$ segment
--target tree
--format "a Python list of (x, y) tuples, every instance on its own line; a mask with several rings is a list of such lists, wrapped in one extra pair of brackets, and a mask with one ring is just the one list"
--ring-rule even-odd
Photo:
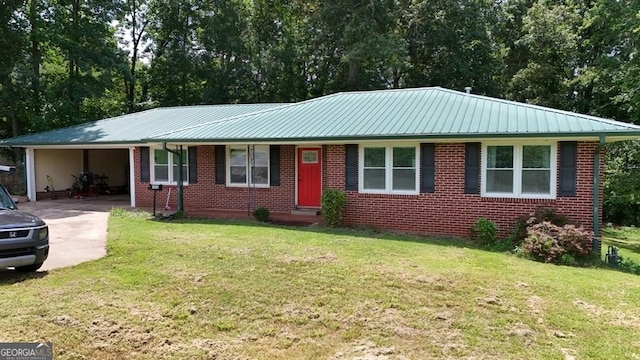
[(629, 78), (622, 73), (633, 60), (633, 49), (636, 36), (631, 35), (631, 24), (635, 18), (629, 10), (639, 5), (630, 2), (611, 0), (581, 1), (552, 1), (538, 0), (528, 10), (522, 20), (522, 29), (520, 37), (514, 44), (530, 60), (517, 70), (509, 81), (506, 96), (515, 100), (563, 109), (588, 114), (625, 120), (626, 115), (621, 106), (615, 106), (625, 101), (630, 91), (622, 91), (621, 78)]
[(240, 40), (248, 53), (247, 61), (250, 67), (250, 78), (243, 96), (244, 100), (256, 102), (289, 102), (303, 100), (308, 97), (305, 57), (303, 45), (305, 7), (305, 3), (301, 1), (271, 0), (257, 0), (252, 2), (244, 9), (249, 20), (246, 26), (246, 30), (240, 33)]
[(19, 82), (21, 81), (22, 73), (19, 68), (20, 62), (24, 55), (23, 49), (26, 42), (26, 25), (19, 15), (19, 10), (21, 6), (21, 1), (16, 0), (12, 1), (5, 1), (0, 9), (0, 48), (2, 48), (0, 55), (0, 119), (8, 119), (8, 124), (2, 130), (4, 137), (8, 135), (15, 136), (19, 135), (18, 110), (18, 103), (21, 97)]
[(151, 99), (163, 105), (189, 105), (201, 103), (201, 89), (202, 83), (198, 78), (198, 70), (201, 66), (200, 51), (196, 37), (197, 25), (201, 2), (194, 0), (182, 0), (168, 3), (154, 0), (149, 3), (149, 33), (151, 41), (152, 58), (149, 73), (150, 77), (149, 90)]
[(313, 50), (307, 63), (311, 86), (311, 92), (314, 96), (338, 91), (376, 89), (402, 86), (400, 77), (406, 64), (406, 46), (398, 30), (399, 3), (388, 0), (379, 1), (343, 0), (327, 0), (313, 3), (306, 38)]
[(211, 0), (204, 1), (198, 26), (197, 39), (203, 50), (200, 58), (202, 62), (200, 73), (203, 83), (202, 101), (206, 103), (229, 103), (250, 101), (247, 98), (250, 86), (251, 70), (251, 57), (246, 38), (248, 34), (249, 12), (245, 7), (245, 1), (228, 1)]
[(468, 86), (472, 86), (475, 92), (495, 96), (500, 94), (500, 88), (497, 79), (501, 70), (500, 48), (496, 42), (493, 33), (497, 33), (496, 28), (498, 10), (492, 1), (478, 0), (436, 0), (420, 2), (407, 2), (403, 22), (406, 33), (410, 66), (407, 76), (407, 86), (440, 86), (461, 90)]
[(636, 140), (615, 143), (607, 145), (606, 154), (606, 163), (604, 182), (604, 201), (603, 205), (604, 221), (614, 223), (620, 225), (636, 225), (640, 224), (640, 180), (640, 142)]
[(149, 9), (148, 0), (126, 0), (120, 13), (119, 20), (122, 26), (118, 41), (129, 51), (128, 60), (128, 70), (123, 78), (126, 97), (127, 108), (127, 112), (132, 113), (143, 106), (139, 105), (148, 99), (144, 96), (145, 92), (139, 85), (139, 81), (140, 75), (138, 69), (144, 65), (140, 63), (141, 56), (145, 50), (145, 46), (148, 41), (147, 27), (149, 23), (148, 15)]
[(71, 1), (58, 3), (54, 15), (54, 22), (49, 29), (55, 31), (51, 41), (58, 51), (57, 56), (51, 59), (57, 67), (64, 66), (66, 70), (62, 78), (52, 90), (57, 95), (57, 112), (54, 117), (59, 124), (75, 124), (100, 117), (105, 114), (94, 112), (100, 109), (90, 108), (83, 108), (84, 99), (94, 99), (103, 96), (106, 90), (113, 86), (114, 75), (120, 72), (122, 65), (114, 34), (114, 29), (109, 25), (116, 19), (119, 3), (115, 0), (108, 1), (94, 0), (87, 1), (69, 0)]

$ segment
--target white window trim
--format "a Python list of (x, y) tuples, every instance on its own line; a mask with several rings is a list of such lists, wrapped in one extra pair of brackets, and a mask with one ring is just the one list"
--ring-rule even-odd
[[(395, 144), (384, 143), (378, 144), (373, 143), (369, 144), (359, 144), (359, 163), (358, 176), (359, 192), (369, 194), (386, 194), (409, 195), (418, 195), (420, 190), (420, 186), (419, 182), (421, 169), (420, 168), (420, 148), (418, 143), (393, 143)], [(393, 163), (392, 148), (394, 147), (414, 147), (416, 156), (415, 159), (415, 190), (392, 190), (393, 170)], [(364, 189), (364, 148), (374, 148), (377, 147), (385, 147), (385, 189)]]
[[(155, 150), (165, 150), (161, 147), (150, 147), (150, 153), (149, 157), (150, 165), (150, 183), (154, 184), (173, 185), (177, 186), (177, 179), (172, 179), (173, 175), (172, 168), (174, 153), (168, 152), (169, 169), (168, 171), (169, 181), (157, 181), (155, 175)], [(186, 174), (187, 180), (183, 182), (184, 187), (189, 185), (189, 154), (188, 149), (182, 149), (187, 153), (183, 158), (184, 165), (186, 165)], [(176, 151), (176, 149), (172, 149), (170, 150)]]
[(249, 158), (249, 152), (247, 152), (246, 157), (246, 181), (243, 183), (231, 183), (231, 169), (230, 152), (231, 148), (244, 148), (246, 151), (248, 147), (253, 148), (253, 145), (226, 145), (226, 186), (231, 187), (245, 187), (266, 188), (270, 188), (270, 176), (271, 172), (270, 163), (270, 145), (255, 145), (256, 148), (266, 148), (268, 162), (267, 165), (267, 184), (252, 184), (250, 180), (252, 176), (251, 175), (251, 166)]
[[(481, 165), (481, 196), (493, 198), (511, 198), (534, 199), (556, 199), (557, 191), (557, 176), (558, 172), (557, 165), (557, 142), (533, 142), (521, 141), (519, 142), (488, 142), (482, 144)], [(542, 194), (522, 193), (521, 189), (522, 185), (522, 158), (523, 146), (550, 146), (550, 194)], [(488, 146), (513, 146), (514, 150), (514, 159), (513, 166), (514, 180), (513, 178), (514, 191), (510, 193), (487, 192), (486, 188), (487, 184), (487, 166)]]

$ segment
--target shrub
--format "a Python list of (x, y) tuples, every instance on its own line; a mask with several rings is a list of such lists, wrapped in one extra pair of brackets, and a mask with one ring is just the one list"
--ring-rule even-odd
[(528, 227), (527, 231), (528, 235), (522, 244), (522, 252), (532, 256), (537, 259), (546, 262), (556, 262), (564, 252), (563, 248), (559, 245), (558, 240), (559, 227), (549, 222), (545, 221), (540, 223), (534, 224)]
[(269, 208), (263, 207), (262, 206), (257, 208), (253, 211), (253, 215), (255, 219), (261, 222), (265, 222), (268, 220), (270, 213), (268, 209)]
[(629, 258), (626, 258), (620, 257), (620, 262), (618, 265), (623, 271), (638, 275), (640, 275), (640, 264), (636, 262)]
[(528, 237), (522, 242), (522, 252), (544, 262), (557, 263), (573, 264), (578, 260), (588, 260), (590, 256), (593, 239), (593, 233), (582, 228), (567, 224), (560, 226), (544, 220), (543, 222), (531, 224), (527, 230)]
[(572, 256), (577, 260), (582, 260), (586, 259), (591, 255), (593, 244), (593, 233), (585, 230), (581, 227), (577, 227), (573, 225), (568, 224), (563, 226), (560, 236), (560, 242), (564, 248), (566, 253)]
[(321, 202), (323, 219), (328, 226), (339, 226), (343, 217), (343, 212), (346, 205), (347, 198), (344, 192), (336, 189), (325, 189), (322, 195)]
[(515, 244), (512, 237), (509, 236), (498, 240), (488, 247), (489, 250), (499, 252), (503, 252), (507, 251), (514, 252), (517, 248)]
[(496, 224), (490, 220), (483, 217), (480, 217), (475, 221), (471, 232), (471, 236), (472, 240), (476, 241), (484, 246), (491, 246), (495, 244), (498, 240), (497, 235), (498, 228)]
[(555, 209), (549, 208), (541, 207), (536, 209), (533, 213), (521, 216), (516, 221), (516, 223), (510, 235), (514, 245), (520, 245), (529, 235), (527, 231), (530, 226), (543, 222), (550, 222), (550, 223), (561, 227), (568, 224), (578, 226), (579, 224), (565, 215), (557, 213)]
[(559, 260), (559, 264), (570, 266), (574, 266), (577, 264), (576, 261), (575, 257), (571, 255), (565, 253), (564, 255), (563, 253)]

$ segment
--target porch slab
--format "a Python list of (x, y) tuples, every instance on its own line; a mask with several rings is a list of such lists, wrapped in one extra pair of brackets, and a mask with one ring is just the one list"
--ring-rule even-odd
[(292, 210), (291, 214), (293, 215), (300, 216), (319, 216), (320, 214), (320, 210), (318, 209), (294, 209), (296, 210)]

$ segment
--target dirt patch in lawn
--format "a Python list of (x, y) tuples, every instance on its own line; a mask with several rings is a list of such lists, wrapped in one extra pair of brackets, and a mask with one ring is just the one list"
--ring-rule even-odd
[(282, 261), (288, 264), (297, 262), (312, 263), (329, 263), (334, 262), (338, 259), (336, 255), (331, 252), (326, 252), (325, 254), (321, 254), (308, 256), (304, 257), (288, 256), (283, 256)]
[(636, 314), (629, 314), (628, 312), (618, 311), (612, 311), (596, 305), (590, 304), (581, 300), (577, 300), (572, 303), (589, 315), (594, 318), (598, 318), (602, 321), (606, 321), (613, 325), (636, 328), (640, 328), (640, 315)]
[(350, 348), (336, 352), (330, 359), (333, 360), (392, 360), (400, 360), (407, 359), (406, 357), (396, 354), (396, 350), (393, 346), (389, 347), (381, 347), (370, 341), (359, 341), (352, 345)]

